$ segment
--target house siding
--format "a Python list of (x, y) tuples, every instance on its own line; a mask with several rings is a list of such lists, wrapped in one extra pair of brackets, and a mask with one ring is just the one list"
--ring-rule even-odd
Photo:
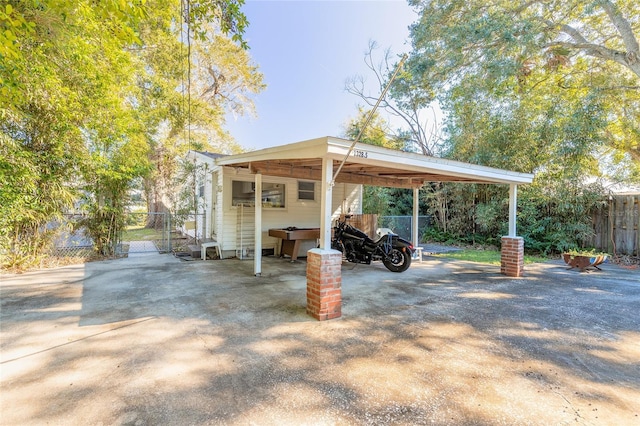
[[(241, 247), (252, 252), (255, 239), (254, 228), (255, 207), (245, 206), (232, 206), (232, 181), (254, 182), (254, 175), (243, 169), (216, 166), (213, 160), (199, 155), (197, 162), (203, 162), (208, 165), (205, 182), (204, 196), (201, 202), (206, 217), (205, 236), (217, 240), (225, 258), (244, 254), (248, 251), (240, 252)], [(262, 208), (262, 238), (263, 248), (277, 248), (279, 239), (268, 236), (269, 229), (295, 226), (300, 228), (307, 227), (315, 228), (320, 226), (320, 211), (321, 183), (316, 181), (314, 191), (314, 200), (298, 200), (298, 180), (262, 175), (263, 183), (279, 183), (285, 185), (285, 208)], [(360, 213), (362, 204), (362, 189), (360, 185), (339, 183), (334, 186), (332, 196), (333, 219), (344, 213)]]

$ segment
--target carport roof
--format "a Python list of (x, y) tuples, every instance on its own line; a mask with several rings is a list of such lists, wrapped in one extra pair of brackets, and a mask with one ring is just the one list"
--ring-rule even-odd
[[(523, 173), (476, 165), (413, 153), (394, 150), (376, 146), (358, 143), (351, 152), (339, 174), (336, 178), (336, 182), (361, 184), (390, 187), (413, 188), (422, 186), (424, 182), (455, 182), (497, 184), (523, 184), (532, 182), (533, 174)], [(223, 166), (246, 168), (252, 172), (265, 175), (301, 179), (322, 180), (322, 158), (333, 160), (335, 170), (348, 154), (352, 141), (333, 137), (323, 137), (315, 139), (234, 155), (215, 158), (215, 164)]]

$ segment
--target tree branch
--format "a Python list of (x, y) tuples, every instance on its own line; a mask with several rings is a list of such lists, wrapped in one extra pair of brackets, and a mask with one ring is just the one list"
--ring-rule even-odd
[(555, 41), (547, 46), (553, 45), (566, 47), (572, 49), (579, 50), (590, 56), (606, 60), (611, 60), (624, 66), (640, 77), (640, 48), (629, 23), (620, 14), (618, 9), (607, 0), (602, 0), (603, 7), (614, 24), (620, 33), (623, 40), (628, 51), (626, 52), (608, 48), (603, 45), (590, 42), (575, 28), (567, 24), (557, 24), (547, 21), (547, 23), (551, 28), (556, 27), (563, 33), (567, 34), (574, 42)]
[(622, 16), (618, 7), (608, 0), (601, 0), (602, 7), (605, 11), (620, 34), (627, 50), (627, 59), (631, 64), (640, 60), (640, 45), (633, 32), (633, 29), (627, 19)]

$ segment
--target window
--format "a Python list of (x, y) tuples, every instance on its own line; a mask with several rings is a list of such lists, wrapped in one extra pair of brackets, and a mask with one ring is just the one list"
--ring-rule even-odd
[(303, 181), (298, 181), (298, 200), (306, 200), (315, 201), (315, 182)]
[[(263, 182), (261, 198), (263, 207), (270, 208), (285, 208), (285, 185), (280, 183), (267, 183)], [(235, 206), (241, 205), (248, 206), (255, 206), (255, 183), (246, 181), (232, 181), (232, 205)]]

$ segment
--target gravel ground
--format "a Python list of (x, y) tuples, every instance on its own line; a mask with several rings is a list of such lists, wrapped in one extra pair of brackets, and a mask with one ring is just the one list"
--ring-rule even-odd
[(497, 267), (430, 257), (401, 274), (390, 273), (381, 265), (343, 265), (343, 318), (319, 323), (305, 314), (305, 263), (265, 257), (262, 277), (252, 277), (252, 262), (235, 260), (182, 262), (166, 254), (101, 262), (0, 277), (0, 385), (0, 423), (4, 425), (76, 424), (145, 425), (221, 424), (238, 425), (405, 425), (428, 424), (497, 425), (639, 425), (640, 416), (640, 272), (606, 264), (603, 272), (578, 273), (557, 262), (526, 266), (524, 279), (502, 277)]

